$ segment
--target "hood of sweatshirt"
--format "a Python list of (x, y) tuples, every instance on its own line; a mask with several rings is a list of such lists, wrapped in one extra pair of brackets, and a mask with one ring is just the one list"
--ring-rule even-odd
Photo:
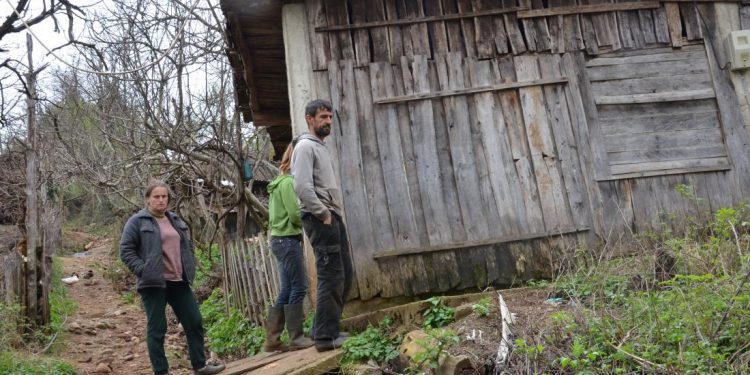
[(288, 174), (284, 174), (286, 175), (280, 175), (275, 178), (271, 181), (267, 187), (267, 190), (270, 196), (273, 192), (280, 184), (280, 183), (286, 179), (292, 179), (292, 176)]

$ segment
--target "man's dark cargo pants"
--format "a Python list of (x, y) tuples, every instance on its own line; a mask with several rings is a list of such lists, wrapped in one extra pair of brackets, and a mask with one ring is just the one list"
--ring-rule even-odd
[(339, 215), (333, 213), (331, 225), (327, 225), (310, 213), (304, 213), (302, 217), (303, 228), (311, 242), (316, 257), (317, 293), (313, 337), (317, 343), (336, 339), (339, 335), (339, 324), (345, 300), (351, 286), (353, 272), (348, 238), (345, 226)]

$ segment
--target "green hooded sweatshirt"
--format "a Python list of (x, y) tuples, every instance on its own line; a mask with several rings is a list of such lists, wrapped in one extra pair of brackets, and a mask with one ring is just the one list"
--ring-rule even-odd
[(268, 185), (269, 199), (269, 226), (272, 236), (292, 236), (302, 234), (302, 227), (300, 209), (298, 203), (298, 199), (295, 193), (293, 179), (292, 175), (279, 175)]

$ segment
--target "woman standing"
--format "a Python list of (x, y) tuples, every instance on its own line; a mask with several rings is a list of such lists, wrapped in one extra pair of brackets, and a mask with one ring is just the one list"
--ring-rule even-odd
[(195, 261), (192, 244), (186, 223), (173, 212), (167, 209), (172, 194), (167, 184), (161, 181), (153, 181), (147, 186), (145, 194), (146, 207), (131, 217), (125, 225), (120, 243), (120, 258), (136, 276), (136, 286), (141, 298), (147, 318), (147, 346), (152, 368), (155, 374), (168, 374), (169, 367), (164, 350), (164, 341), (167, 328), (165, 309), (167, 303), (171, 306), (183, 328), (187, 339), (190, 360), (195, 374), (204, 375), (216, 374), (224, 370), (224, 365), (206, 364), (202, 320), (198, 306), (190, 286), (195, 277)]
[[(308, 288), (301, 245), (302, 241), (302, 232), (300, 212), (296, 195), (294, 191), (293, 177), (289, 174), (293, 147), (291, 143), (283, 154), (280, 169), (280, 174), (268, 185), (269, 199), (269, 224), (271, 235), (270, 239), (271, 249), (278, 262), (281, 285), (279, 294), (274, 305), (269, 308), (266, 326), (267, 333), (264, 348), (266, 352), (303, 349), (311, 346), (315, 343), (304, 336), (303, 331), (304, 313), (302, 304)], [(285, 323), (288, 332), (290, 341), (288, 346), (283, 344), (280, 339)]]

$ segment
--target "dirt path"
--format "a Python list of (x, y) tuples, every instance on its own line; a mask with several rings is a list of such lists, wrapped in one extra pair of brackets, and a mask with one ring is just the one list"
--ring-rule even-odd
[[(129, 375), (152, 374), (150, 367), (145, 340), (146, 318), (140, 306), (140, 300), (136, 294), (130, 303), (114, 289), (111, 282), (102, 275), (112, 262), (110, 254), (113, 244), (111, 240), (97, 242), (83, 257), (66, 257), (62, 259), (64, 276), (69, 276), (75, 272), (81, 277), (80, 281), (67, 287), (71, 298), (77, 302), (78, 308), (74, 316), (68, 317), (66, 325), (67, 333), (62, 339), (65, 346), (62, 357), (75, 365), (79, 374), (107, 373)], [(189, 374), (185, 340), (174, 317), (168, 315), (169, 325), (165, 347), (172, 367), (170, 374)], [(90, 270), (94, 272), (91, 278), (82, 278)]]

